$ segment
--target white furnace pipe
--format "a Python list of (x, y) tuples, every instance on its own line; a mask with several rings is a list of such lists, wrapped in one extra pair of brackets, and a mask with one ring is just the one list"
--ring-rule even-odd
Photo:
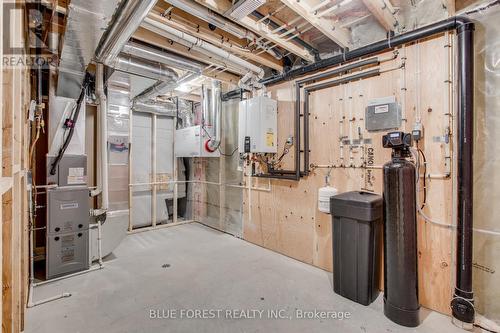
[(101, 192), (101, 209), (107, 210), (109, 205), (108, 188), (108, 172), (107, 137), (107, 98), (104, 89), (104, 66), (101, 62), (97, 64), (96, 83), (96, 92), (99, 102), (98, 106), (100, 135), (99, 137), (100, 141), (100, 169), (101, 167), (100, 176), (100, 183), (98, 187)]
[(216, 55), (227, 60), (240, 67), (242, 67), (256, 74), (260, 78), (264, 78), (264, 70), (261, 68), (230, 53), (221, 48), (188, 34), (176, 29), (163, 24), (151, 18), (146, 17), (143, 24), (146, 29), (155, 31), (160, 30), (163, 32), (163, 36), (169, 38), (175, 42), (185, 45), (187, 42), (191, 46), (196, 46), (208, 52)]

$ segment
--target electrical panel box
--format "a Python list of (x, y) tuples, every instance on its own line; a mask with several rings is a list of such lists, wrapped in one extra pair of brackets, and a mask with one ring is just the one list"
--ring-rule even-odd
[(89, 230), (79, 232), (55, 234), (47, 236), (47, 261), (46, 278), (49, 279), (76, 272), (82, 271), (89, 268)]
[(174, 149), (176, 157), (220, 157), (220, 152), (218, 149), (213, 152), (207, 149), (207, 144), (213, 134), (211, 127), (206, 127), (204, 128), (200, 125), (175, 130), (175, 142)]
[(47, 192), (47, 229), (49, 234), (75, 232), (89, 229), (89, 190), (85, 187), (72, 188), (71, 186), (63, 188), (49, 189)]
[(86, 155), (64, 155), (57, 166), (55, 175), (50, 175), (50, 170), (55, 158), (54, 156), (47, 156), (47, 184), (56, 184), (59, 186), (68, 186), (87, 185), (87, 159)]
[(379, 98), (371, 100), (365, 110), (365, 124), (366, 130), (371, 132), (378, 131), (383, 131), (393, 129), (398, 129), (401, 125), (402, 121), (401, 112), (401, 108), (393, 95), (389, 97)]
[(277, 153), (277, 101), (265, 96), (260, 96), (247, 100), (241, 101), (239, 105), (239, 128), (238, 133), (239, 153)]

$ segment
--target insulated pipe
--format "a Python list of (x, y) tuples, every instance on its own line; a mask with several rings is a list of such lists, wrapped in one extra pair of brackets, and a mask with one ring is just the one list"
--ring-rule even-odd
[(99, 185), (101, 192), (101, 209), (106, 210), (108, 209), (109, 202), (108, 193), (108, 164), (107, 141), (107, 98), (104, 89), (104, 66), (101, 62), (97, 64), (96, 79), (96, 93), (99, 101), (98, 108), (100, 128), (99, 140), (101, 169), (100, 176), (101, 174)]
[(101, 62), (107, 65), (111, 65), (119, 54), (126, 43), (134, 33), (147, 15), (157, 2), (157, 0), (123, 0), (114, 17), (113, 21), (101, 39), (101, 40), (96, 51), (96, 58), (98, 62)]
[(186, 70), (195, 73), (201, 74), (204, 67), (204, 65), (186, 58), (178, 56), (174, 54), (165, 52), (161, 52), (157, 50), (150, 47), (143, 46), (137, 43), (129, 42), (124, 47), (122, 53), (130, 55), (136, 57), (141, 58), (163, 64), (167, 66), (171, 66), (176, 68)]
[(166, 33), (168, 37), (174, 41), (184, 45), (188, 43), (191, 47), (195, 46), (215, 55), (225, 59), (235, 65), (246, 69), (255, 73), (261, 79), (264, 75), (264, 70), (261, 68), (230, 53), (222, 49), (193, 36), (171, 27), (165, 25), (157, 21), (147, 17), (144, 21), (144, 26), (149, 30), (154, 29), (152, 30), (158, 29)]

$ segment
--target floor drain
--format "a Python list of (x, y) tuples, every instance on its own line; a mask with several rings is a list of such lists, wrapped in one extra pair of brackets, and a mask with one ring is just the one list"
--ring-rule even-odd
[(168, 268), (172, 265), (168, 264), (164, 264), (163, 263), (162, 268)]

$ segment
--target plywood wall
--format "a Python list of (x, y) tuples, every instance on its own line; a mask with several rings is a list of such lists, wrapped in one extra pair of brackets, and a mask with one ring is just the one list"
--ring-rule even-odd
[[(365, 106), (371, 98), (394, 96), (404, 109), (403, 114), (406, 119), (400, 129), (410, 131), (419, 116), (424, 126), (424, 139), (420, 144), (428, 159), (428, 172), (433, 178), (428, 180), (426, 214), (442, 224), (451, 224), (454, 204), (452, 179), (442, 177), (446, 170), (445, 162), (448, 148), (453, 154), (453, 142), (448, 145), (440, 141), (450, 125), (453, 108), (450, 87), (454, 85), (451, 66), (452, 49), (447, 34), (399, 49), (397, 58), (383, 63), (380, 68), (387, 71), (379, 76), (311, 93), (310, 102), (310, 162), (319, 165), (336, 165), (331, 174), (331, 185), (342, 191), (365, 190), (382, 194), (382, 165), (390, 159), (390, 150), (382, 148), (381, 137), (386, 132), (372, 133), (365, 131), (364, 118)], [(331, 217), (317, 210), (317, 188), (324, 186), (325, 169), (317, 169), (299, 182), (272, 180), (271, 191), (244, 191), (244, 239), (254, 243), (332, 272), (332, 238)], [(418, 217), (419, 290), (421, 305), (445, 313), (449, 313), (449, 304), (452, 291), (454, 234), (451, 229), (429, 223)], [(283, 144), (288, 136), (293, 133), (292, 121), (295, 96), (292, 82), (286, 82), (269, 88), (273, 98), (278, 100), (279, 143)], [(341, 148), (340, 137), (358, 139), (358, 127), (364, 139), (371, 138), (373, 143), (351, 149), (347, 144)], [(368, 157), (368, 149), (373, 152), (373, 169), (362, 168), (363, 163)], [(293, 168), (293, 151), (285, 159), (285, 168)], [(268, 182), (254, 178), (252, 186), (259, 186)], [(389, 52), (379, 57), (390, 58), (393, 54)]]

